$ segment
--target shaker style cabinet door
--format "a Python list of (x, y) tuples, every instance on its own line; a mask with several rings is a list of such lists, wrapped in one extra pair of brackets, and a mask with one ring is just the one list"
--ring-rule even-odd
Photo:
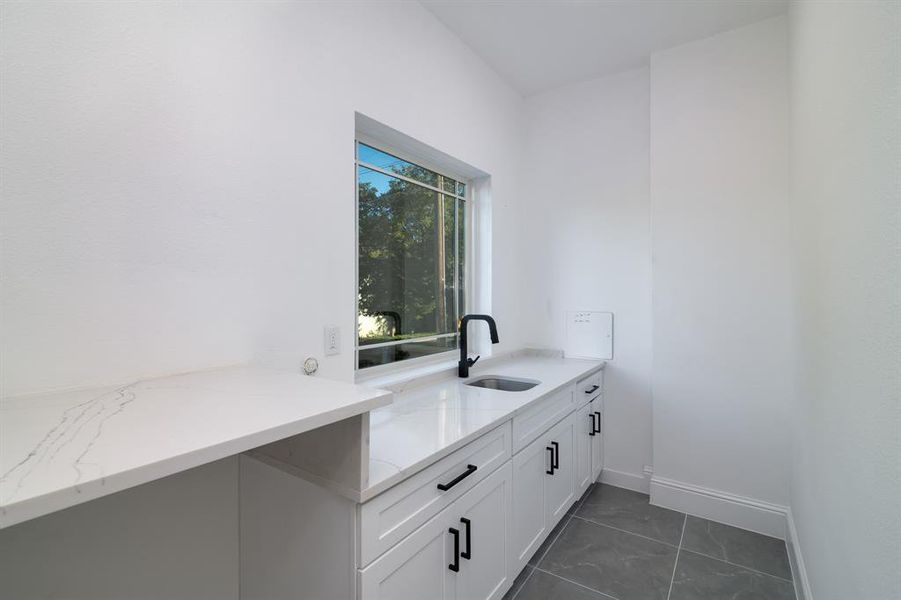
[(511, 565), (514, 572), (518, 573), (538, 548), (546, 535), (547, 529), (545, 494), (545, 479), (549, 477), (546, 473), (551, 464), (550, 453), (546, 450), (547, 444), (546, 436), (541, 436), (527, 446), (513, 457), (513, 509)]
[(595, 426), (596, 418), (592, 413), (592, 403), (588, 403), (583, 407), (576, 410), (571, 417), (574, 421), (575, 432), (576, 436), (575, 442), (576, 448), (575, 453), (576, 467), (575, 471), (576, 487), (576, 498), (580, 497), (592, 482), (592, 446), (593, 438), (597, 435)]
[(360, 600), (422, 600), (426, 598), (438, 600), (453, 600), (456, 596), (456, 574), (448, 568), (455, 560), (454, 547), (454, 536), (450, 531), (452, 520), (446, 512), (450, 507), (410, 535), (363, 570), (359, 571), (359, 582)]
[(548, 447), (553, 448), (548, 454), (553, 454), (554, 462), (552, 468), (553, 473), (545, 478), (546, 490), (545, 494), (547, 515), (546, 522), (552, 527), (562, 518), (575, 500), (575, 474), (576, 466), (575, 453), (576, 445), (575, 424), (573, 418), (565, 418), (556, 425), (544, 436), (548, 441)]
[(461, 565), (456, 584), (456, 600), (500, 600), (509, 578), (515, 574), (508, 568), (509, 546), (509, 536), (512, 526), (512, 464), (508, 462), (453, 504), (452, 509), (458, 518), (456, 526), (461, 532)]
[(597, 421), (597, 434), (591, 438), (591, 460), (592, 482), (597, 481), (600, 477), (604, 461), (604, 424), (602, 418), (602, 398), (597, 398), (589, 403), (589, 409)]

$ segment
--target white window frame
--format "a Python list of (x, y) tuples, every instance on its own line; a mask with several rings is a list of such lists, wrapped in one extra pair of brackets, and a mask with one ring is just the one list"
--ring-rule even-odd
[[(354, 145), (354, 225), (355, 278), (354, 297), (354, 370), (357, 379), (366, 379), (431, 364), (456, 360), (459, 352), (459, 344), (455, 349), (420, 357), (363, 368), (359, 367), (359, 250), (359, 184), (357, 178), (357, 167), (361, 165), (392, 177), (398, 178), (440, 193), (449, 193), (414, 179), (405, 177), (371, 164), (359, 161), (357, 141), (406, 161), (430, 170), (464, 184), (466, 190), (463, 196), (452, 196), (464, 199), (464, 233), (465, 237), (464, 252), (464, 304), (458, 312), (458, 317), (464, 316), (473, 304), (475, 275), (474, 277), (475, 219), (474, 184), (471, 179), (443, 166), (413, 155), (358, 131), (355, 136)], [(413, 340), (400, 340), (364, 346), (368, 348), (423, 342), (442, 338), (459, 336), (459, 332), (424, 337)]]

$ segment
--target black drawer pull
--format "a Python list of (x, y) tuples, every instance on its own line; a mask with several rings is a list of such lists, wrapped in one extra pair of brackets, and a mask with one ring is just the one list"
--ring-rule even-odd
[(555, 467), (554, 464), (554, 447), (549, 446), (545, 449), (550, 452), (550, 469), (546, 471), (546, 474), (553, 475)]
[(449, 531), (454, 538), (454, 562), (449, 564), (448, 567), (451, 571), (455, 572), (459, 572), (460, 568), (460, 542), (459, 537), (460, 531), (454, 528), (449, 528)]
[(601, 433), (601, 413), (596, 411), (592, 414), (596, 415), (597, 419), (597, 424), (596, 433)]
[(599, 389), (599, 385), (594, 385), (593, 387), (585, 391), (586, 394), (590, 394), (594, 392), (598, 389)]
[(477, 465), (468, 464), (466, 471), (448, 483), (444, 484), (439, 483), (437, 486), (438, 489), (442, 491), (446, 491), (450, 489), (477, 470)]
[(589, 415), (591, 422), (591, 428), (589, 432), (590, 437), (591, 436), (595, 436), (597, 432), (596, 430), (597, 426), (595, 421), (596, 417), (597, 416), (593, 413), (589, 413)]
[(554, 448), (553, 457), (553, 467), (555, 470), (559, 469), (559, 443), (552, 441), (551, 444)]
[(466, 518), (461, 518), (460, 521), (464, 524), (465, 528), (466, 540), (465, 547), (465, 551), (461, 552), (460, 555), (463, 559), (471, 560), (471, 523), (470, 519)]

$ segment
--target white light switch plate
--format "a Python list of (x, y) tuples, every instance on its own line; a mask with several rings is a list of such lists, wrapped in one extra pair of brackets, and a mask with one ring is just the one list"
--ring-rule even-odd
[(324, 352), (327, 356), (340, 354), (340, 328), (336, 325), (327, 325), (324, 330)]

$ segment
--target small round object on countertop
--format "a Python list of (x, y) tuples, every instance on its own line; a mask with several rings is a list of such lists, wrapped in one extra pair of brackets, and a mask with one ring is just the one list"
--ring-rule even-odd
[(317, 359), (313, 357), (309, 357), (304, 361), (303, 366), (303, 370), (306, 375), (312, 375), (318, 371), (319, 364)]

